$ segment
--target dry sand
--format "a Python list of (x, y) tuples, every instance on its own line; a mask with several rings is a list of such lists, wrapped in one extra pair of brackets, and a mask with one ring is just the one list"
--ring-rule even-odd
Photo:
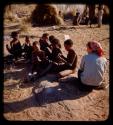
[[(94, 90), (90, 93), (84, 92), (79, 91), (75, 84), (77, 83), (75, 82), (76, 83), (69, 82), (61, 83), (54, 81), (53, 77), (49, 75), (46, 76), (41, 79), (33, 84), (28, 84), (21, 85), (21, 81), (28, 72), (30, 68), (25, 64), (18, 64), (18, 65), (9, 70), (7, 70), (5, 66), (4, 69), (4, 117), (8, 120), (39, 120), (43, 121), (47, 120), (54, 121), (65, 121), (63, 120), (70, 121), (102, 121), (107, 119), (109, 115), (109, 86), (107, 89), (103, 90)], [(58, 25), (55, 30), (51, 27), (41, 27), (29, 28), (28, 34), (39, 37), (45, 32), (49, 33), (50, 35), (54, 35), (60, 39), (62, 46), (62, 50), (65, 55), (67, 53), (66, 52), (63, 46), (64, 36), (64, 34), (69, 35), (74, 42), (74, 48), (78, 56), (78, 60), (77, 69), (75, 73), (72, 77), (77, 77), (77, 71), (79, 67), (81, 59), (84, 54), (86, 54), (86, 48), (85, 46), (88, 41), (94, 39), (100, 41), (101, 44), (105, 51), (105, 56), (108, 60), (108, 64), (107, 69), (105, 76), (106, 84), (110, 83), (109, 82), (109, 25), (104, 25), (100, 28), (88, 28), (90, 27), (84, 25), (80, 26), (69, 26), (65, 25), (67, 26), (58, 27)], [(41, 90), (41, 88), (37, 89), (39, 84), (40, 85), (45, 88), (42, 94), (42, 92), (36, 96), (35, 97), (34, 91)], [(31, 38), (32, 43), (35, 40), (39, 40), (39, 38)], [(5, 41), (4, 40), (4, 45), (9, 42), (9, 40)], [(20, 41), (23, 42), (25, 38), (20, 38)], [(8, 53), (7, 52), (5, 48), (4, 51), (4, 55)], [(48, 93), (53, 90), (53, 93)], [(25, 33), (20, 34), (21, 35)]]

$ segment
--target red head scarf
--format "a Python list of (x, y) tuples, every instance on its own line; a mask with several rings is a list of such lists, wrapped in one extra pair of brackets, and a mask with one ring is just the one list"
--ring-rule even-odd
[(97, 54), (98, 56), (102, 56), (103, 55), (103, 51), (102, 47), (100, 43), (96, 41), (90, 41), (92, 42), (88, 42), (87, 45), (92, 51), (93, 52)]

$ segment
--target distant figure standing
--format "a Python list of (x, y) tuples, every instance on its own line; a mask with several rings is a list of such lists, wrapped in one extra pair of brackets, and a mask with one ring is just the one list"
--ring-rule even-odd
[(73, 24), (75, 25), (79, 25), (81, 18), (81, 16), (79, 15), (81, 15), (79, 10), (77, 8), (76, 16), (74, 17)]
[(95, 5), (90, 5), (88, 6), (89, 8), (89, 20), (90, 28), (92, 23), (93, 23), (95, 15)]
[(59, 11), (59, 16), (63, 19), (64, 19), (63, 15), (61, 11)]
[(102, 22), (104, 10), (104, 5), (99, 5), (98, 10), (98, 27), (101, 27), (102, 26)]

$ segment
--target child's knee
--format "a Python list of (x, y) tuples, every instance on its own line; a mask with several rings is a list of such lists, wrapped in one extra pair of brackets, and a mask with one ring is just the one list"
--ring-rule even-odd
[(73, 70), (66, 70), (59, 72), (59, 76), (62, 77), (68, 76), (69, 75), (73, 73)]

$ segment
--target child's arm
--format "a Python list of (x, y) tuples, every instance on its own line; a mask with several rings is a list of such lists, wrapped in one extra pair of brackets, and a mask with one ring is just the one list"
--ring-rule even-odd
[(66, 59), (62, 54), (58, 54), (58, 57), (62, 62), (67, 63), (67, 59), (66, 61), (67, 57)]
[(61, 59), (65, 61), (63, 62), (67, 62), (67, 58), (63, 55), (61, 50), (60, 49), (58, 56), (61, 58), (63, 58)]
[(13, 41), (10, 42), (10, 46), (12, 49), (13, 45)]
[(8, 51), (9, 52), (10, 52), (10, 48), (9, 47), (7, 43), (6, 48)]
[(75, 60), (76, 58), (77, 60), (77, 56), (76, 55), (72, 58), (73, 59), (69, 61), (68, 64), (70, 66), (72, 66)]
[(77, 57), (76, 53), (72, 51), (72, 52), (69, 53), (67, 57), (67, 65), (72, 66), (76, 59), (76, 63), (77, 61)]
[(64, 59), (66, 62), (67, 60), (67, 58), (63, 55), (61, 53), (60, 57)]

